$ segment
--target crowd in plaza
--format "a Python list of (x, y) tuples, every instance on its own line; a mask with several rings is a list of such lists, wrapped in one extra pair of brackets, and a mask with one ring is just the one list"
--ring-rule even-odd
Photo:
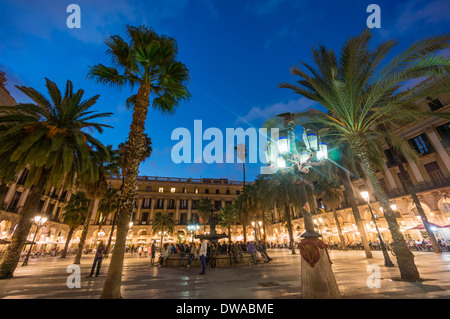
[[(173, 244), (165, 243), (161, 249), (158, 248), (155, 241), (148, 247), (141, 245), (131, 247), (131, 254), (137, 253), (138, 258), (144, 258), (150, 255), (150, 266), (162, 267), (167, 265), (167, 259), (171, 256), (176, 256), (180, 257), (179, 268), (189, 268), (194, 260), (200, 260), (203, 267), (202, 274), (205, 272), (206, 265), (210, 265), (211, 268), (217, 269), (217, 257), (221, 255), (225, 255), (229, 257), (230, 263), (239, 264), (243, 262), (243, 258), (245, 253), (251, 254), (253, 261), (251, 265), (261, 264), (272, 260), (267, 253), (268, 242), (260, 241), (249, 241), (246, 245), (243, 241), (237, 242), (208, 242), (202, 239), (202, 243), (181, 243)], [(160, 251), (157, 259), (156, 257), (157, 249)]]

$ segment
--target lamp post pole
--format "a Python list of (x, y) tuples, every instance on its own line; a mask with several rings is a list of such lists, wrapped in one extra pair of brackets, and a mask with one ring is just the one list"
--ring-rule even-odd
[(34, 220), (35, 223), (37, 228), (32, 241), (30, 244), (30, 248), (26, 256), (22, 265), (23, 266), (27, 266), (28, 264), (28, 262), (32, 249), (34, 243), (38, 233), (40, 229), (45, 223), (47, 220), (47, 218), (46, 217), (36, 216)]
[(391, 261), (385, 245), (380, 232), (377, 225), (370, 203), (370, 198), (368, 194), (368, 192), (361, 192), (361, 196), (365, 199), (366, 199), (373, 222), (376, 229), (380, 244), (383, 254), (386, 268), (387, 267), (393, 267), (395, 266), (392, 261)]
[[(299, 186), (299, 194), (302, 205), (302, 210), (305, 227), (305, 232), (300, 236), (303, 238), (298, 246), (300, 250), (301, 260), (301, 294), (303, 299), (340, 299), (341, 295), (331, 267), (331, 263), (325, 243), (318, 238), (323, 236), (314, 230), (314, 224), (309, 204), (305, 184), (304, 175), (310, 171), (308, 167), (320, 165), (322, 160), (327, 157), (327, 149), (325, 143), (319, 143), (319, 136), (312, 131), (304, 129), (303, 139), (305, 143), (306, 148), (299, 152), (296, 147), (294, 130), (295, 126), (294, 116), (290, 113), (285, 113), (277, 116), (284, 118), (284, 125), (288, 136), (280, 136), (274, 145), (270, 142), (267, 152), (268, 161), (271, 167), (287, 172), (293, 172), (297, 177), (297, 183)], [(316, 162), (312, 163), (313, 158)]]

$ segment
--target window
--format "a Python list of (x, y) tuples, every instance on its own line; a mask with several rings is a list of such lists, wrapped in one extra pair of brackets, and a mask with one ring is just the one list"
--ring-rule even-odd
[(229, 205), (231, 206), (232, 205), (232, 201), (226, 201), (227, 202), (224, 204)]
[(187, 193), (187, 189), (185, 188), (183, 188), (182, 191), (183, 193)]
[(446, 123), (446, 124), (436, 127), (436, 130), (440, 136), (442, 140), (442, 145), (446, 148), (450, 146), (450, 122)]
[(29, 170), (26, 167), (25, 169), (17, 183), (19, 185), (24, 185), (28, 175)]
[(422, 134), (418, 136), (409, 140), (409, 142), (413, 149), (420, 155), (425, 155), (433, 152), (433, 149), (426, 135), (427, 134)]
[(157, 199), (157, 207), (155, 208), (160, 209), (164, 208), (163, 207), (164, 201), (163, 199)]
[[(384, 150), (385, 155), (387, 160), (386, 166), (389, 168), (397, 165), (396, 164), (393, 154), (392, 149), (386, 149), (388, 150)], [(403, 163), (407, 163), (406, 159), (401, 155), (403, 154), (399, 154), (400, 158)]]
[(439, 109), (443, 107), (443, 105), (440, 100), (439, 98), (433, 99), (431, 97), (427, 97), (426, 100), (428, 101), (428, 105), (432, 111)]
[(147, 186), (146, 188), (146, 192), (151, 192), (152, 191), (152, 187), (151, 186)]
[(230, 195), (230, 190), (228, 188), (226, 191), (227, 196), (228, 195)]
[(10, 212), (14, 212), (17, 207), (19, 201), (22, 194), (23, 193), (19, 192), (16, 191), (11, 201), (7, 211)]
[(379, 178), (379, 182), (381, 187), (385, 194), (388, 194), (389, 192), (389, 191), (384, 178), (381, 178), (380, 180)]
[(175, 193), (176, 189), (177, 188), (172, 187), (174, 188), (171, 188), (171, 193)]
[(175, 201), (174, 199), (170, 199), (169, 202), (168, 208), (170, 209), (174, 209), (175, 207)]
[(216, 189), (216, 194), (220, 194), (220, 190), (218, 189)]
[(195, 188), (195, 194), (198, 194), (199, 193), (199, 189), (197, 188)]
[(180, 216), (180, 224), (183, 225), (187, 225), (187, 214), (185, 213), (181, 213)]
[(151, 199), (149, 198), (144, 198), (142, 208), (150, 208)]
[(221, 201), (214, 201), (214, 207), (217, 209), (221, 207)]
[(192, 213), (191, 220), (191, 221), (198, 222), (199, 220), (198, 214), (196, 213)]
[(205, 189), (205, 194), (209, 194), (209, 189)]
[(147, 224), (148, 218), (149, 213), (148, 212), (144, 212), (142, 215), (141, 220), (141, 224)]
[(424, 166), (433, 183), (437, 186), (443, 186), (445, 183), (445, 177), (438, 163), (436, 162), (432, 162), (428, 164), (425, 164)]
[(236, 192), (236, 195), (240, 195), (240, 191), (238, 189)]
[(198, 205), (199, 201), (197, 200), (193, 200), (192, 203), (192, 209), (198, 209)]
[(187, 200), (181, 200), (180, 203), (180, 208), (183, 209), (187, 209)]
[(54, 217), (56, 221), (58, 219), (61, 211), (61, 207), (59, 205), (58, 207)]
[(159, 192), (162, 193), (164, 192), (164, 188), (163, 187), (159, 187)]

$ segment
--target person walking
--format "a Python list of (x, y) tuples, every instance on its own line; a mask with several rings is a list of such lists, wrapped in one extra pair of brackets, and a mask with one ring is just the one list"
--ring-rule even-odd
[(105, 254), (106, 248), (102, 241), (101, 240), (96, 250), (96, 252), (90, 274), (86, 277), (92, 277), (96, 266), (97, 266), (97, 269), (95, 277), (98, 277), (100, 271), (103, 255)]
[(206, 275), (206, 261), (205, 261), (207, 253), (207, 248), (208, 248), (206, 240), (203, 238), (202, 237), (199, 253), (200, 259), (202, 266), (202, 273), (201, 271), (200, 275)]
[(154, 266), (154, 262), (156, 250), (156, 244), (155, 246), (156, 241), (154, 241), (151, 246), (150, 253), (151, 251), (151, 257), (150, 264), (152, 268)]

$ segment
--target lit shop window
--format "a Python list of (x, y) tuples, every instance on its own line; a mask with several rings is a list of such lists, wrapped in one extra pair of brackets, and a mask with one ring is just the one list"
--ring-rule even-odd
[(159, 187), (159, 192), (162, 193), (164, 192), (164, 188), (163, 187)]

